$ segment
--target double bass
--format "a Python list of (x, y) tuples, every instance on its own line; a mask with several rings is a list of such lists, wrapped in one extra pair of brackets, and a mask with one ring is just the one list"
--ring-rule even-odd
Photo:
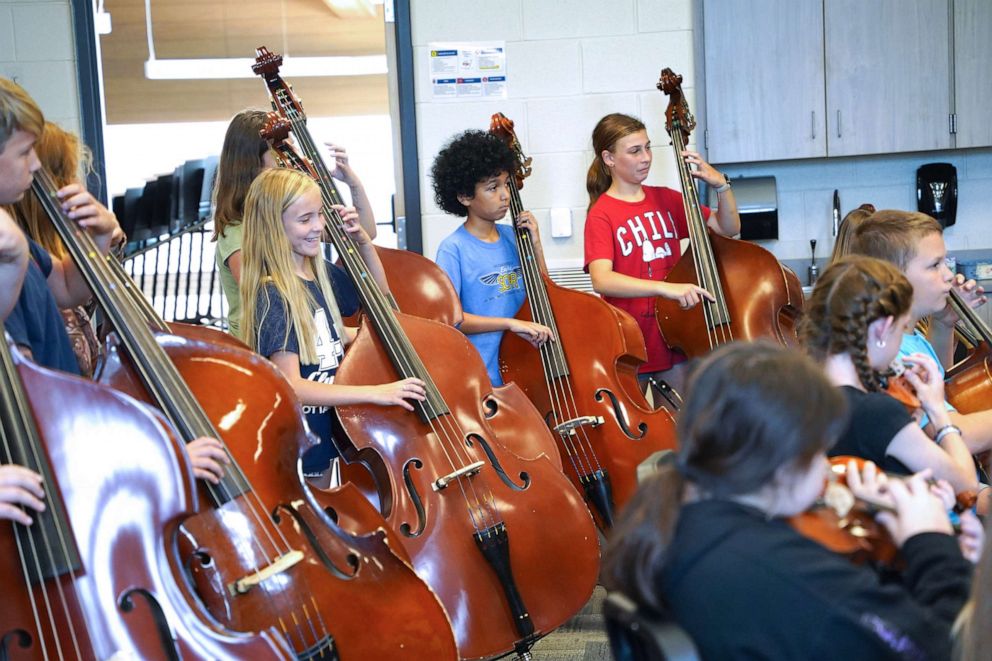
[[(500, 350), (500, 370), (505, 382), (514, 381), (530, 398), (555, 434), (568, 477), (584, 495), (601, 529), (606, 532), (612, 527), (615, 514), (633, 495), (637, 487), (637, 466), (657, 451), (676, 448), (675, 421), (668, 409), (653, 410), (644, 397), (637, 381), (637, 369), (646, 359), (644, 341), (634, 318), (593, 295), (561, 287), (542, 271), (528, 230), (516, 227), (515, 234), (528, 301), (516, 317), (551, 327), (554, 339), (536, 350), (514, 333), (505, 333)], [(515, 218), (526, 210), (519, 195), (532, 160), (525, 156), (515, 133), (513, 122), (500, 113), (493, 114), (489, 131), (504, 141), (517, 157), (517, 169), (509, 179), (511, 216)]]
[(970, 355), (947, 371), (946, 378), (945, 393), (948, 401), (961, 413), (971, 413), (992, 408), (992, 343), (992, 331), (976, 312), (968, 305), (957, 291), (952, 290), (949, 294), (949, 303), (960, 319), (971, 327), (977, 335), (977, 343)]
[(773, 339), (787, 346), (798, 346), (797, 325), (803, 306), (802, 287), (796, 275), (784, 266), (768, 251), (754, 244), (710, 233), (702, 216), (698, 195), (690, 169), (682, 154), (696, 124), (681, 89), (682, 76), (667, 68), (662, 71), (657, 87), (670, 97), (666, 113), (666, 128), (671, 137), (680, 179), (691, 247), (670, 272), (666, 281), (696, 284), (712, 294), (716, 301), (705, 299), (691, 310), (681, 310), (678, 301), (658, 297), (655, 304), (656, 318), (666, 343), (691, 357), (703, 355), (719, 345), (736, 340)]
[[(461, 333), (448, 325), (395, 311), (393, 302), (377, 287), (324, 190), (326, 230), (357, 290), (367, 316), (335, 376), (335, 384), (371, 385), (415, 376), (426, 383), (427, 397), (410, 412), (398, 407), (355, 405), (335, 407), (347, 439), (341, 452), (348, 461), (366, 463), (375, 477), (387, 521), (398, 531), (419, 574), (433, 587), (448, 610), (462, 658), (481, 658), (513, 651), (523, 656), (538, 638), (565, 622), (587, 602), (595, 585), (599, 566), (599, 545), (595, 525), (580, 496), (548, 456), (524, 458), (505, 449), (502, 433), (510, 423), (505, 421), (499, 434), (489, 422), (506, 414), (492, 394), (486, 370), (473, 346)], [(321, 158), (297, 104), (278, 75), (278, 58), (260, 48), (255, 70), (266, 79), (278, 110), (289, 121), (304, 156), (317, 167)], [(516, 435), (553, 447), (551, 436), (534, 408), (525, 401), (514, 421)]]
[[(304, 485), (298, 467), (301, 453), (314, 443), (303, 423), (302, 410), (290, 385), (269, 362), (233, 344), (217, 344), (150, 330), (145, 314), (137, 309), (88, 235), (63, 215), (48, 174), (40, 169), (31, 185), (116, 333), (99, 377), (100, 381), (156, 405), (177, 430), (183, 443), (206, 435), (222, 440), (229, 462), (219, 484), (199, 483), (199, 512), (178, 522), (168, 530), (175, 540), (169, 560), (174, 572), (193, 585), (207, 612), (227, 628), (248, 632), (277, 628), (279, 636), (297, 658), (391, 658), (403, 655), (453, 659), (457, 653), (447, 617), (438, 599), (389, 546), (383, 529), (367, 535), (352, 535), (339, 524), (340, 517), (378, 516), (353, 488), (341, 488), (349, 510), (339, 513)], [(374, 636), (369, 636), (368, 621), (383, 623)]]
[(86, 380), (43, 369), (0, 343), (0, 463), (26, 466), (43, 476), (45, 511), (30, 513), (34, 520), (29, 527), (13, 521), (0, 526), (0, 572), (4, 577), (4, 597), (0, 612), (0, 659), (98, 658), (185, 659), (289, 659), (290, 651), (273, 630), (250, 636), (222, 630), (199, 610), (185, 583), (176, 580), (165, 557), (168, 549), (164, 530), (189, 513), (195, 500), (192, 473), (176, 440), (159, 416), (126, 396)]

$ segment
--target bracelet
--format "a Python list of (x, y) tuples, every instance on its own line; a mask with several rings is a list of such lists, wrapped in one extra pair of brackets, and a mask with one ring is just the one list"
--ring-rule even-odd
[(729, 179), (725, 177), (726, 182), (722, 185), (715, 188), (714, 191), (716, 194), (720, 194), (730, 190), (732, 186)]
[(940, 445), (944, 437), (953, 433), (961, 435), (961, 429), (951, 423), (938, 430), (935, 436), (934, 440), (937, 445)]

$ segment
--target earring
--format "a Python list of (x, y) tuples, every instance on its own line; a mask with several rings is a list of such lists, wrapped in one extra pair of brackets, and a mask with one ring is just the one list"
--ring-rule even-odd
[(886, 346), (886, 342), (884, 340), (880, 339), (875, 342), (876, 347), (880, 348), (884, 348)]

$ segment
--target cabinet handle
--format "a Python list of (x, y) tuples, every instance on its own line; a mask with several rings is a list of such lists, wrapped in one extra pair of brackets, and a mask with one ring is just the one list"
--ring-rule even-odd
[(811, 112), (811, 140), (815, 141), (816, 137), (816, 129), (815, 110)]
[(837, 137), (841, 139), (841, 111), (839, 108), (837, 111)]

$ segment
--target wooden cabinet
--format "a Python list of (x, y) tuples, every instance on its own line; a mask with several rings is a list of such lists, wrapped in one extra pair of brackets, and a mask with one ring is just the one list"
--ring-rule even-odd
[(817, 157), (826, 155), (822, 0), (762, 0), (755, 2), (707, 0), (704, 9), (705, 77), (708, 159), (720, 163)]
[(958, 112), (959, 146), (992, 145), (992, 129), (986, 120), (992, 91), (986, 77), (992, 57), (992, 4), (987, 0), (953, 0), (955, 29), (962, 37), (954, 49), (966, 66), (957, 70), (957, 82), (952, 80), (951, 0), (753, 0), (703, 0), (707, 144), (709, 160), (721, 163), (948, 149), (955, 146), (950, 121), (956, 89), (959, 107), (969, 106), (968, 143), (964, 144), (965, 118)]
[(824, 0), (828, 156), (837, 156), (945, 149), (952, 147), (950, 130), (951, 94), (948, 0), (871, 0)]
[(992, 145), (992, 123), (989, 119), (992, 108), (992, 84), (989, 80), (989, 72), (992, 67), (992, 3), (987, 0), (954, 0), (954, 47), (956, 147), (979, 147)]

